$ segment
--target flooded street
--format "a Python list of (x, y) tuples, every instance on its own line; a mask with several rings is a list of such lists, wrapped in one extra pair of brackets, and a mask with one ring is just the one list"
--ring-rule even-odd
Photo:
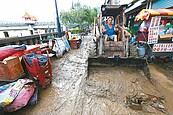
[[(149, 66), (152, 77), (152, 81), (150, 82), (146, 79), (142, 71), (135, 69), (127, 67), (92, 67), (88, 68), (88, 56), (94, 54), (95, 45), (91, 38), (84, 37), (82, 44), (80, 48), (75, 50), (74, 49), (64, 55), (62, 59), (53, 58), (51, 59), (53, 71), (53, 79), (52, 83), (48, 88), (41, 90), (38, 103), (34, 106), (28, 106), (11, 114), (18, 115), (117, 115), (121, 114), (126, 115), (148, 115), (152, 114), (159, 115), (166, 114), (171, 115), (173, 112), (173, 75), (172, 71), (173, 67), (173, 63), (167, 64), (160, 62), (162, 64), (152, 63)], [(126, 96), (130, 95), (134, 95), (138, 93), (149, 94), (157, 96), (165, 96), (165, 102), (164, 107), (166, 108), (166, 112), (164, 113), (146, 104), (144, 105), (142, 110), (135, 110), (130, 108), (126, 106), (125, 102)], [(162, 66), (163, 63), (166, 66)], [(164, 68), (167, 67), (167, 69)]]

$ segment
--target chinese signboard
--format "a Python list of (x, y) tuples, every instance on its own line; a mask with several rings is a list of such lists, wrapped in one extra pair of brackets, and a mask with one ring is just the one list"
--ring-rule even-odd
[(161, 17), (152, 17), (149, 30), (148, 39), (148, 44), (153, 44), (158, 43), (158, 39), (159, 27), (158, 28)]
[(158, 43), (158, 27), (150, 27), (149, 29), (148, 40), (148, 44), (153, 44)]
[(153, 52), (173, 52), (173, 43), (162, 43), (158, 44), (154, 44), (153, 48)]

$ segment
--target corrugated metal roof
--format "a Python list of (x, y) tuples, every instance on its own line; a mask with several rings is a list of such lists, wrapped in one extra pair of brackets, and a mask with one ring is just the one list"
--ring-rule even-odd
[(158, 0), (154, 2), (153, 1), (152, 8), (153, 9), (155, 9), (160, 8), (158, 9), (163, 8), (161, 9), (173, 7), (173, 0)]

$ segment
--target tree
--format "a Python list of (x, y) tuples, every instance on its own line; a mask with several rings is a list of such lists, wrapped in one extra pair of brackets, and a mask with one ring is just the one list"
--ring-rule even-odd
[(64, 11), (60, 12), (60, 18), (63, 24), (68, 25), (66, 26), (70, 25), (79, 24), (80, 28), (82, 28), (82, 25), (91, 26), (89, 25), (93, 24), (94, 17), (97, 15), (97, 9), (95, 8), (91, 8), (85, 5), (83, 6), (79, 3), (81, 2), (78, 2), (74, 4), (72, 9), (69, 11)]

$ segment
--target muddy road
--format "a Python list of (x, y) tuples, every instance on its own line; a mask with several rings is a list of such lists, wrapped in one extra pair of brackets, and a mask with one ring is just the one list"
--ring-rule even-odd
[[(173, 114), (173, 71), (173, 62), (165, 63), (163, 61), (151, 63), (149, 66), (152, 77), (152, 81), (150, 82), (146, 79), (142, 71), (133, 68), (125, 67), (90, 67), (88, 70), (88, 61), (87, 63), (88, 56), (94, 54), (94, 50), (95, 46), (93, 42), (90, 38), (85, 37), (82, 43), (80, 48), (76, 50), (72, 50), (64, 55), (62, 59), (53, 58), (51, 59), (53, 70), (53, 81), (51, 85), (46, 89), (42, 90), (40, 94), (40, 98), (38, 102), (35, 106), (28, 106), (11, 114), (18, 115), (114, 115), (118, 114), (125, 115), (146, 115), (154, 114), (156, 115)], [(164, 107), (166, 111), (162, 112), (153, 107), (148, 104), (144, 104), (142, 107), (142, 110), (135, 110), (127, 106), (125, 101), (127, 95), (135, 95), (137, 94), (149, 94), (157, 96), (164, 96)]]

